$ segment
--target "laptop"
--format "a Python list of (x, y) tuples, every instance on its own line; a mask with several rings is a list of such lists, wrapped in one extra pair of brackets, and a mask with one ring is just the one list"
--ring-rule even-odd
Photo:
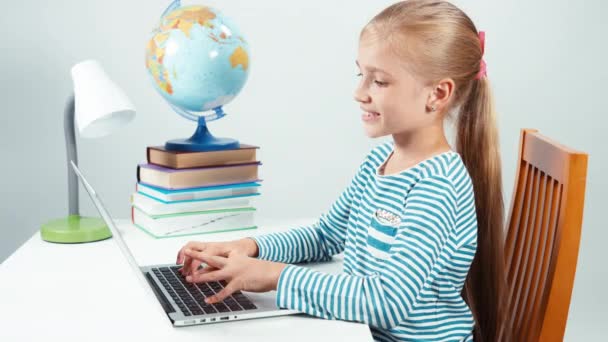
[(240, 320), (289, 315), (302, 314), (299, 311), (279, 308), (276, 304), (276, 291), (261, 293), (245, 292), (238, 291), (221, 302), (213, 304), (206, 304), (203, 299), (218, 292), (226, 285), (225, 281), (192, 284), (187, 282), (178, 270), (182, 267), (175, 264), (154, 265), (139, 267), (129, 250), (114, 222), (96, 192), (83, 175), (74, 162), (70, 161), (72, 167), (91, 198), (95, 206), (112, 233), (116, 243), (144, 287), (155, 295), (150, 294), (150, 298), (156, 298), (172, 324), (177, 327), (201, 324), (207, 324)]

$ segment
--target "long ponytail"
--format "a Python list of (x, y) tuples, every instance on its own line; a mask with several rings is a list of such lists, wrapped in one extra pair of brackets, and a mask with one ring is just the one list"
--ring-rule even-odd
[(504, 256), (504, 209), (499, 141), (492, 95), (488, 79), (483, 76), (480, 80), (474, 80), (467, 98), (461, 107), (457, 122), (456, 148), (461, 156), (472, 179), (475, 197), (478, 231), (478, 243), (476, 255), (469, 271), (463, 291), (463, 296), (473, 312), (476, 320), (475, 341), (497, 342), (502, 329), (502, 341), (509, 341), (508, 334), (511, 330), (505, 327), (506, 317), (506, 282)]

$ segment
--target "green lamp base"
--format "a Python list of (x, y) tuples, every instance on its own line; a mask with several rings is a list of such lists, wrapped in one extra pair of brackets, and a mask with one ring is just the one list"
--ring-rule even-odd
[(92, 242), (107, 239), (113, 235), (105, 223), (101, 218), (91, 217), (84, 217), (77, 215), (71, 215), (67, 217), (50, 221), (42, 225), (40, 230), (42, 239), (49, 242), (62, 243), (81, 243)]

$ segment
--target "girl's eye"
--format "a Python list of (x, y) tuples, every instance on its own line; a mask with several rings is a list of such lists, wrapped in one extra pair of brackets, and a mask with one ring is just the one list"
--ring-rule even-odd
[[(374, 83), (379, 86), (382, 87), (384, 87), (388, 85), (388, 83), (387, 82), (377, 81), (379, 80), (374, 80)], [(361, 73), (356, 74), (357, 77), (360, 77), (364, 75)]]

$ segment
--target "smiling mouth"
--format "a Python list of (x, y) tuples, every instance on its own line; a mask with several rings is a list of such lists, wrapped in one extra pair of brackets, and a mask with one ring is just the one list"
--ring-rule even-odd
[(379, 118), (380, 114), (375, 112), (364, 112), (362, 115), (362, 120), (368, 122), (377, 120)]

